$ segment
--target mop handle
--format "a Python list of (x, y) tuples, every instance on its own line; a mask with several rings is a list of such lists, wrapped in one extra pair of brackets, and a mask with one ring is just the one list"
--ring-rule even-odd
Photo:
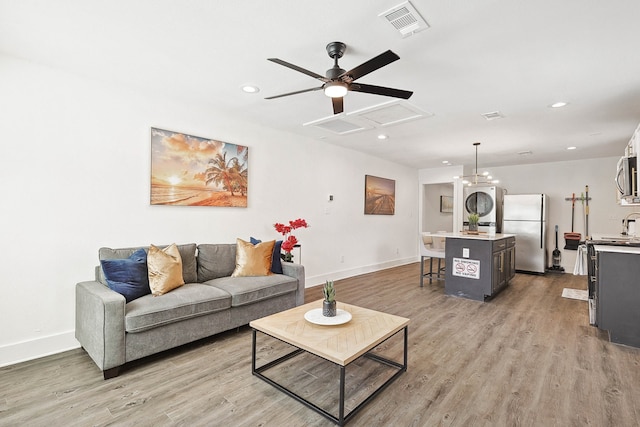
[(588, 202), (589, 198), (589, 189), (588, 184), (585, 188), (586, 205), (585, 210), (585, 238), (588, 238), (589, 234), (588, 230), (588, 226), (589, 206)]
[(575, 202), (576, 198), (575, 197), (575, 193), (572, 193), (572, 222), (571, 231), (574, 232), (574, 225), (575, 207)]

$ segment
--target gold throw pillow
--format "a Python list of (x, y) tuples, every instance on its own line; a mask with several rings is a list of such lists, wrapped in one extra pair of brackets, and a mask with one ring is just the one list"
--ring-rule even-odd
[(184, 284), (182, 269), (182, 259), (175, 243), (162, 249), (150, 244), (147, 259), (147, 263), (149, 278), (149, 284), (153, 295), (156, 296), (162, 295)]
[(275, 240), (259, 243), (255, 245), (237, 238), (236, 265), (231, 277), (258, 276), (266, 276), (272, 274), (271, 269), (273, 250), (275, 244)]

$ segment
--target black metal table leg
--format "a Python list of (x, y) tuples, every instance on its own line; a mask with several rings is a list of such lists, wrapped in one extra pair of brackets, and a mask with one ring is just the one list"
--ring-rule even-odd
[[(345, 414), (346, 384), (346, 366), (339, 365), (340, 371), (339, 400), (338, 417), (332, 414), (273, 380), (263, 374), (264, 371), (306, 351), (289, 344), (297, 350), (295, 350), (285, 355), (256, 368), (256, 340), (257, 330), (253, 328), (252, 341), (252, 373), (263, 380), (306, 406), (322, 415), (340, 426), (344, 426), (354, 416), (367, 404), (403, 373), (407, 371), (408, 354), (408, 326), (404, 326), (404, 347), (403, 364), (399, 363), (369, 352), (364, 354), (363, 356), (397, 369), (393, 375), (352, 410), (347, 414)], [(396, 335), (398, 331), (378, 344), (379, 345)]]
[(345, 366), (340, 366), (340, 389), (339, 412), (339, 426), (343, 426), (345, 422), (344, 410), (345, 396)]

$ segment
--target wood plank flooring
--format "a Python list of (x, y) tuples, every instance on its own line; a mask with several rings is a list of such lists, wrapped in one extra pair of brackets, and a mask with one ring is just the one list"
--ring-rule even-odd
[[(586, 277), (567, 274), (539, 276), (517, 274), (509, 287), (490, 301), (483, 303), (444, 295), (442, 282), (419, 288), (419, 263), (336, 281), (337, 300), (410, 318), (408, 371), (356, 415), (349, 426), (640, 426), (640, 349), (609, 343), (605, 334), (588, 324), (587, 302), (562, 298), (562, 288), (586, 289)], [(107, 381), (82, 349), (75, 350), (0, 369), (0, 426), (305, 426), (329, 426), (333, 424), (251, 374), (251, 331), (247, 326), (138, 361), (125, 367), (119, 377)], [(298, 356), (274, 373), (330, 409), (336, 404), (332, 366), (311, 356)], [(362, 393), (379, 382), (384, 373), (362, 360), (351, 370), (347, 369), (348, 405), (354, 406)], [(282, 350), (279, 342), (265, 340), (258, 342), (262, 358), (274, 356)], [(306, 302), (321, 298), (320, 287), (307, 289)], [(382, 350), (394, 354), (401, 350), (395, 342), (386, 342)]]

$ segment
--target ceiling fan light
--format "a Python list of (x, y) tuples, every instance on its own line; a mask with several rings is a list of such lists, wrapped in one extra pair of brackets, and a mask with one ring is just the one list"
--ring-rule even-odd
[(324, 92), (326, 96), (333, 98), (338, 98), (342, 97), (346, 95), (348, 91), (346, 83), (341, 82), (333, 81), (325, 84), (324, 88)]

